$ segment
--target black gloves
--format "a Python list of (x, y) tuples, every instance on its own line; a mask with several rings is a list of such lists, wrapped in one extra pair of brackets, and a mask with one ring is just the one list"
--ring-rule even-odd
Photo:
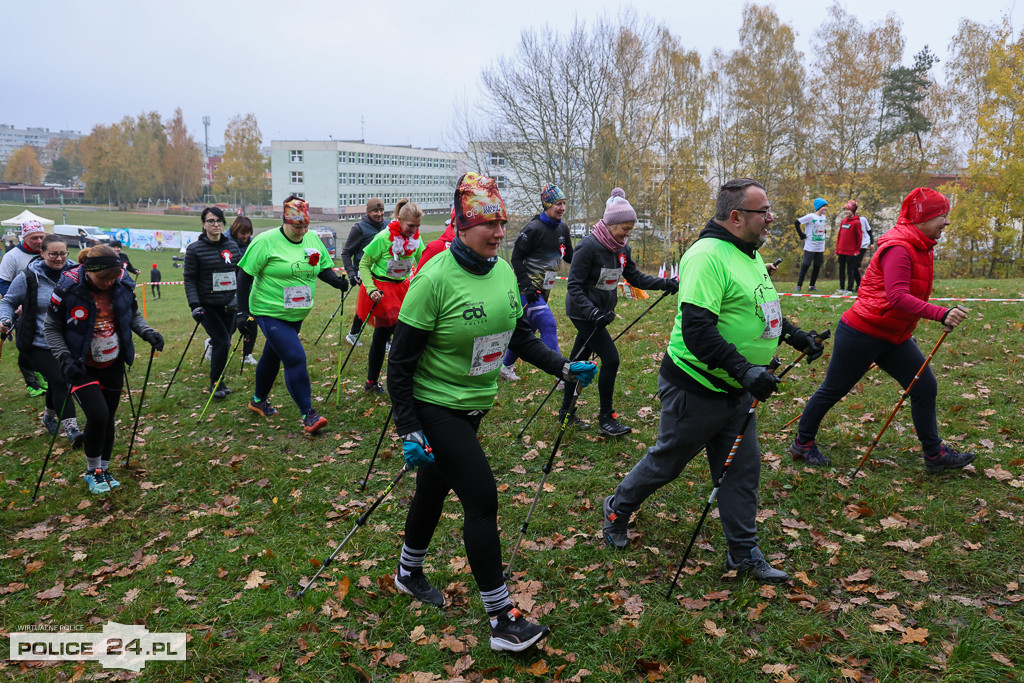
[(798, 218), (794, 222), (794, 226), (801, 240), (802, 239), (806, 239), (806, 235), (802, 229), (802, 225)]
[(541, 294), (540, 290), (535, 289), (531, 289), (524, 292), (524, 295), (528, 303), (532, 304), (537, 302), (541, 298)]
[(338, 277), (335, 281), (330, 282), (329, 284), (342, 292), (346, 292), (349, 288), (349, 283), (347, 279)]
[(673, 293), (677, 293), (679, 288), (679, 282), (677, 279), (665, 278), (665, 285), (664, 290)]
[(612, 311), (603, 311), (595, 307), (591, 312), (590, 317), (591, 321), (597, 325), (602, 326), (606, 326), (616, 319), (616, 314)]
[(753, 365), (746, 363), (746, 369), (741, 369), (737, 379), (742, 386), (750, 392), (753, 397), (759, 401), (765, 401), (775, 392), (781, 380), (770, 372), (766, 367)]
[(824, 350), (824, 346), (822, 342), (817, 339), (820, 335), (816, 330), (806, 331), (796, 328), (782, 339), (796, 350), (806, 353), (808, 362), (812, 362), (821, 356)]
[(206, 314), (205, 309), (201, 306), (193, 306), (191, 312), (193, 318), (197, 323), (201, 323), (204, 318)]
[(67, 381), (72, 385), (81, 384), (86, 378), (84, 360), (74, 358), (69, 354), (63, 354), (60, 360), (62, 374)]
[(158, 352), (163, 350), (164, 346), (164, 340), (161, 334), (154, 329), (149, 328), (140, 335), (144, 341), (148, 342)]
[(357, 275), (348, 275), (348, 281), (352, 287), (356, 287), (361, 284), (361, 278)]
[(255, 321), (250, 315), (248, 311), (240, 311), (235, 315), (236, 327), (243, 336), (248, 339), (254, 339), (256, 334), (257, 325)]

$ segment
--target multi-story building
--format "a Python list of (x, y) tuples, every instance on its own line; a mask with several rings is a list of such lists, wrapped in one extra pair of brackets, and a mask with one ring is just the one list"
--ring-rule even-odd
[[(27, 144), (35, 148), (40, 152), (44, 153), (49, 142), (55, 138), (62, 138), (70, 140), (75, 140), (81, 137), (81, 132), (68, 130), (54, 131), (44, 128), (30, 127), (26, 129), (20, 129), (8, 124), (0, 124), (0, 163), (4, 163), (13, 152)], [(42, 164), (50, 163), (53, 159), (42, 159)]]
[(445, 213), (449, 211), (455, 184), (465, 165), (461, 154), (404, 146), (375, 145), (359, 141), (274, 140), (270, 148), (272, 201), (275, 208), (279, 208), (287, 196), (295, 194), (308, 201), (313, 213), (354, 217), (363, 213), (368, 198), (380, 197), (389, 211), (401, 197), (408, 197), (428, 213)]

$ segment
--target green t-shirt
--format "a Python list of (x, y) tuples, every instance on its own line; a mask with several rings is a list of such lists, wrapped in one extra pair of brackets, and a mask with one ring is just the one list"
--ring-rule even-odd
[(424, 242), (421, 237), (417, 248), (412, 255), (396, 257), (391, 253), (392, 241), (387, 227), (377, 234), (366, 247), (359, 265), (360, 274), (368, 293), (376, 289), (373, 285), (373, 277), (382, 278), (394, 281), (402, 281), (410, 277), (424, 250)]
[(523, 313), (516, 279), (509, 263), (499, 259), (488, 275), (470, 274), (456, 262), (449, 250), (431, 259), (412, 281), (399, 315), (399, 321), (431, 333), (414, 375), (414, 398), (450, 408), (464, 410), (489, 409), (493, 405), (501, 363), (517, 320)]
[[(680, 280), (678, 304), (688, 303), (708, 310), (718, 316), (717, 329), (724, 339), (733, 345), (751, 364), (768, 365), (777, 348), (782, 329), (782, 316), (780, 300), (759, 253), (752, 260), (733, 244), (720, 239), (704, 238), (697, 241), (683, 256), (679, 265)], [(683, 342), (681, 323), (682, 316), (677, 305), (677, 312), (670, 338), (668, 353), (677, 366), (707, 388), (720, 391), (702, 373), (709, 373), (734, 388), (741, 388), (721, 367), (711, 370), (694, 356)]]
[(314, 232), (308, 230), (301, 243), (295, 243), (286, 238), (281, 229), (273, 229), (260, 234), (253, 239), (239, 263), (239, 267), (254, 278), (249, 300), (249, 312), (254, 316), (261, 315), (294, 322), (303, 320), (311, 310), (318, 275), (323, 269), (333, 268), (333, 262), (324, 244)]

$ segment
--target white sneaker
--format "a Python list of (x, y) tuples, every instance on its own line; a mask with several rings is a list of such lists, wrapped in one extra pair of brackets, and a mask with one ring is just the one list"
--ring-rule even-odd
[(204, 359), (208, 362), (212, 362), (212, 356), (211, 339), (207, 337), (205, 341)]
[(258, 360), (254, 358), (253, 354), (248, 354), (243, 360), (244, 363), (250, 365), (254, 365), (258, 364)]
[(345, 340), (351, 345), (356, 346), (363, 346), (362, 342), (358, 341), (358, 336), (350, 333), (345, 336)]
[(518, 381), (521, 379), (516, 373), (513, 366), (508, 366), (503, 364), (499, 372), (499, 377), (507, 381)]

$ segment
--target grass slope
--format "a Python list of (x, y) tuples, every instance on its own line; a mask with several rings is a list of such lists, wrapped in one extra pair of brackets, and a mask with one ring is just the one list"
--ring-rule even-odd
[[(43, 401), (26, 397), (10, 345), (0, 365), (3, 539), (0, 555), (0, 625), (5, 633), (38, 624), (67, 625), (98, 633), (107, 620), (144, 624), (153, 632), (185, 631), (189, 636), (187, 662), (150, 662), (140, 674), (69, 662), (45, 666), (0, 662), (0, 676), (13, 680), (259, 681), (458, 680), (726, 681), (988, 681), (1021, 680), (1024, 652), (1022, 393), (1020, 304), (972, 303), (969, 323), (949, 336), (933, 362), (940, 382), (938, 413), (942, 436), (979, 454), (975, 467), (938, 477), (925, 475), (907, 407), (895, 418), (861, 479), (845, 479), (900, 395), (893, 380), (871, 374), (824, 421), (819, 442), (837, 467), (822, 471), (795, 464), (785, 453), (793, 429), (782, 429), (822, 379), (829, 358), (794, 369), (782, 392), (758, 410), (763, 458), (760, 522), (761, 546), (773, 562), (794, 575), (791, 584), (771, 588), (723, 577), (724, 542), (716, 514), (709, 518), (672, 601), (664, 593), (711, 487), (705, 461), (699, 457), (639, 510), (628, 553), (610, 552), (599, 539), (601, 501), (654, 441), (658, 424), (657, 373), (674, 310), (666, 301), (619, 341), (622, 362), (616, 392), (617, 409), (635, 432), (616, 441), (578, 432), (567, 433), (521, 551), (511, 587), (521, 608), (553, 629), (543, 648), (514, 656), (494, 654), (461, 539), (460, 505), (451, 496), (428, 558), (428, 573), (452, 603), (442, 612), (397, 594), (391, 583), (414, 479), (408, 475), (341, 552), (311, 592), (300, 602), (294, 595), (401, 467), (401, 445), (390, 432), (366, 492), (358, 491), (388, 406), (361, 393), (367, 346), (355, 349), (341, 385), (341, 404), (317, 403), (331, 425), (314, 439), (302, 436), (297, 412), (279, 377), (272, 397), (280, 415), (267, 421), (244, 409), (254, 370), (232, 357), (228, 379), (236, 391), (197, 423), (208, 381), (198, 336), (166, 400), (163, 392), (193, 326), (180, 287), (165, 286), (163, 301), (147, 300), (148, 320), (168, 338), (168, 348), (155, 359), (129, 471), (121, 467), (132, 425), (127, 400), (121, 403), (115, 458), (122, 486), (111, 494), (92, 497), (79, 477), (85, 459), (59, 441), (36, 505), (30, 498), (49, 441), (37, 417)], [(500, 488), (499, 513), (506, 559), (528, 509), (555, 434), (555, 396), (530, 428), (525, 444), (513, 438), (550, 386), (551, 378), (520, 365), (521, 383), (501, 383), (495, 405), (480, 432)], [(317, 348), (311, 344), (339, 302), (333, 291), (322, 287), (303, 331), (317, 401), (326, 395), (353, 309), (351, 298)], [(833, 328), (848, 301), (787, 297), (783, 310), (805, 328)], [(1022, 296), (1023, 282), (949, 281), (938, 283), (935, 296)], [(622, 300), (613, 333), (625, 327), (647, 304)], [(148, 353), (142, 350), (130, 375), (137, 406)], [(917, 329), (921, 348), (931, 349), (941, 330), (926, 321)], [(593, 419), (598, 403), (591, 387), (579, 401), (582, 416)], [(166, 280), (180, 278), (163, 255), (157, 255)], [(561, 321), (563, 289), (556, 288), (554, 307)], [(562, 349), (570, 345), (569, 325), (562, 323)], [(148, 255), (132, 255), (137, 266), (148, 268)], [(797, 354), (783, 346), (784, 363)]]

